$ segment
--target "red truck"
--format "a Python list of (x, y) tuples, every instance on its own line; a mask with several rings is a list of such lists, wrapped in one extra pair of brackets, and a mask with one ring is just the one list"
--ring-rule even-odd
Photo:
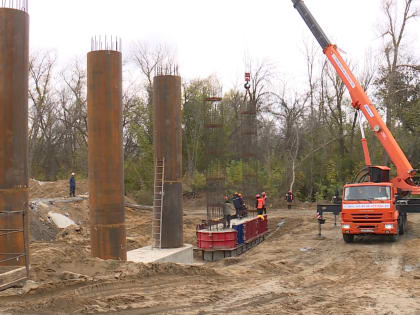
[(331, 205), (317, 205), (318, 219), (323, 222), (322, 212), (332, 212), (337, 216), (341, 211), (341, 227), (344, 241), (352, 243), (355, 235), (376, 234), (385, 235), (392, 241), (396, 241), (399, 234), (403, 234), (407, 229), (407, 213), (420, 213), (420, 199), (409, 198), (413, 195), (420, 195), (420, 186), (417, 186), (414, 179), (415, 171), (360, 84), (351, 71), (339, 52), (337, 46), (331, 43), (302, 0), (292, 0), (294, 6), (300, 14), (322, 48), (324, 53), (349, 91), (353, 106), (359, 113), (359, 119), (364, 116), (394, 165), (397, 174), (394, 178), (390, 178), (390, 168), (386, 166), (375, 166), (371, 164), (368, 148), (360, 119), (360, 124), (362, 136), (362, 144), (366, 167), (359, 172), (352, 184), (344, 185), (341, 201)]

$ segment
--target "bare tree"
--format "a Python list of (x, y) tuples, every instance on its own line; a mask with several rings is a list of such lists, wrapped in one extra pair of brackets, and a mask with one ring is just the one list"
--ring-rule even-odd
[(68, 65), (65, 70), (60, 73), (60, 78), (64, 83), (59, 92), (60, 120), (64, 127), (64, 137), (62, 161), (67, 163), (66, 167), (73, 170), (82, 171), (87, 173), (87, 164), (86, 160), (87, 148), (87, 102), (86, 89), (87, 77), (86, 70), (80, 59), (76, 59)]
[(275, 95), (277, 101), (276, 104), (278, 108), (278, 112), (271, 111), (272, 114), (280, 118), (283, 127), (281, 132), (283, 136), (283, 143), (282, 147), (286, 154), (287, 165), (289, 163), (290, 175), (289, 190), (293, 191), (296, 175), (296, 169), (298, 165), (299, 154), (301, 146), (300, 134), (301, 132), (301, 123), (307, 103), (310, 98), (309, 94), (307, 94), (302, 97), (295, 96), (292, 101), (287, 101), (284, 95), (284, 90), (282, 94)]
[(140, 72), (142, 79), (144, 79), (144, 86), (146, 93), (147, 103), (147, 115), (143, 116), (145, 131), (151, 145), (153, 139), (153, 125), (152, 116), (153, 78), (159, 67), (171, 68), (174, 64), (174, 54), (167, 45), (161, 44), (152, 45), (145, 42), (138, 42), (131, 48), (130, 57), (130, 61), (137, 67)]
[(384, 53), (386, 64), (386, 81), (387, 93), (384, 98), (384, 100), (386, 111), (386, 123), (389, 129), (393, 127), (393, 116), (392, 112), (393, 106), (396, 102), (397, 79), (398, 71), (402, 57), (402, 46), (406, 33), (407, 25), (409, 21), (418, 17), (420, 13), (419, 9), (414, 6), (415, 0), (410, 0), (398, 1), (404, 5), (401, 12), (398, 11), (397, 2), (396, 0), (383, 0), (383, 12), (386, 19), (385, 23), (382, 27), (381, 35), (385, 42)]
[(153, 85), (153, 77), (158, 68), (158, 67), (169, 68), (175, 64), (174, 59), (174, 54), (166, 44), (160, 44), (152, 45), (146, 42), (141, 42), (139, 41), (131, 47), (130, 59), (138, 68), (146, 82), (145, 81), (145, 85), (148, 97), (148, 104), (152, 105)]
[(257, 113), (264, 111), (269, 110), (271, 93), (271, 89), (272, 81), (274, 77), (274, 65), (268, 61), (254, 61), (250, 59), (245, 61), (246, 68), (251, 74), (251, 78), (249, 94), (249, 100), (251, 104), (253, 104)]
[(56, 105), (53, 84), (53, 71), (56, 61), (56, 57), (54, 53), (49, 51), (40, 51), (32, 54), (30, 58), (29, 69), (30, 82), (29, 95), (31, 103), (30, 118), (29, 147), (31, 167), (32, 172), (35, 165), (40, 166), (46, 173), (45, 175), (48, 180), (55, 180), (57, 174), (59, 162), (55, 153), (58, 146), (62, 143), (63, 137), (63, 132), (58, 132), (61, 127), (59, 121), (59, 113)]

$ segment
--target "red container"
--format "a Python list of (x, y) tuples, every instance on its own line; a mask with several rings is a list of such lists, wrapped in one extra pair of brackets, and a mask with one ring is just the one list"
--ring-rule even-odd
[(237, 241), (237, 231), (197, 231), (197, 247), (203, 249), (228, 249), (235, 248)]

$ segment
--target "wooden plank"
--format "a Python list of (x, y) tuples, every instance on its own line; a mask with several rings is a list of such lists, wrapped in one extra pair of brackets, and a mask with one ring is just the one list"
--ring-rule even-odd
[(0, 267), (0, 291), (6, 289), (23, 280), (27, 280), (26, 268), (24, 267), (18, 267), (20, 268), (12, 267)]

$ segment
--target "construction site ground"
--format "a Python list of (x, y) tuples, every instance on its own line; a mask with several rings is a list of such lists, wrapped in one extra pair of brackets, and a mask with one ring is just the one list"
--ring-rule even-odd
[[(327, 221), (323, 228), (324, 239), (318, 239), (314, 206), (296, 207), (290, 209), (268, 209), (270, 235), (263, 243), (240, 256), (210, 263), (204, 263), (196, 252), (194, 265), (160, 264), (147, 264), (100, 260), (90, 257), (88, 217), (88, 200), (72, 203), (35, 205), (31, 211), (31, 280), (21, 286), (0, 292), (0, 314), (116, 313), (121, 314), (283, 314), (420, 314), (420, 215), (409, 215), (409, 232), (394, 244), (377, 237), (365, 237), (352, 244), (343, 243), (339, 227), (335, 227), (332, 214), (326, 216)], [(151, 224), (151, 211), (126, 208), (127, 232), (127, 242), (129, 250), (150, 244)], [(186, 243), (195, 243), (195, 228), (206, 215), (202, 200), (185, 200), (184, 215), (184, 237)], [(31, 198), (63, 197), (67, 195), (67, 182), (43, 183), (31, 181)], [(68, 216), (79, 225), (57, 230), (48, 219), (48, 211), (54, 211)], [(79, 193), (87, 193), (87, 184), (81, 182)]]

